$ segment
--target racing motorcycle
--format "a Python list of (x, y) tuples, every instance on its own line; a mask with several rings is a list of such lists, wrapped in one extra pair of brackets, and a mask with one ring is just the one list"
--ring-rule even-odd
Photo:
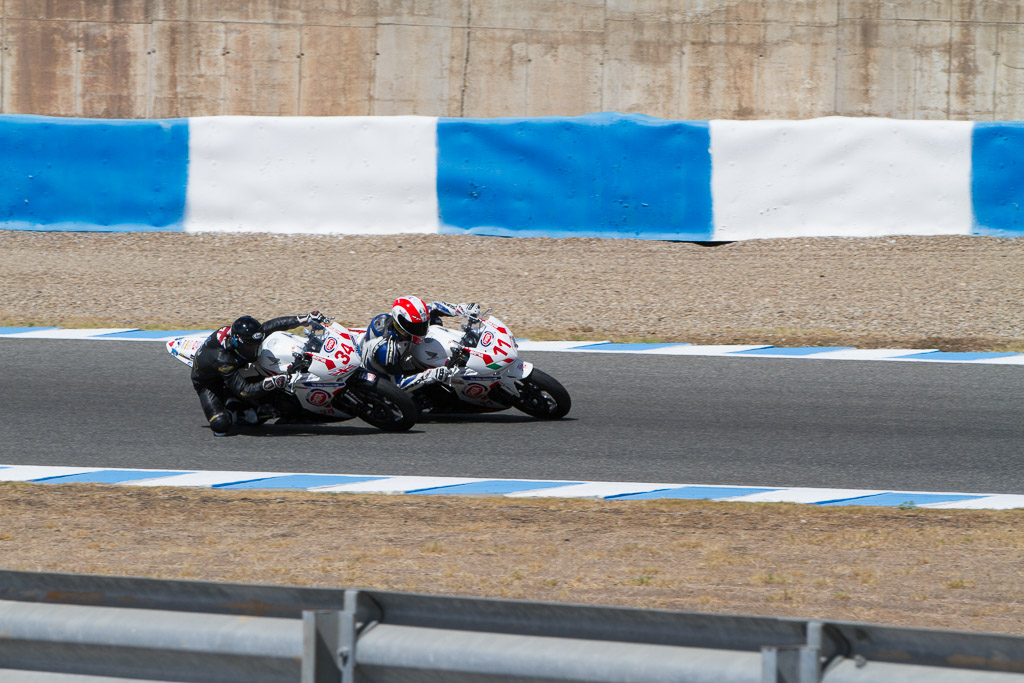
[(470, 315), (460, 331), (444, 327), (436, 317), (433, 321), (423, 342), (412, 346), (412, 357), (417, 364), (428, 368), (445, 366), (453, 372), (447, 382), (414, 386), (410, 390), (422, 409), (437, 413), (450, 412), (491, 412), (515, 408), (535, 418), (553, 420), (563, 418), (570, 411), (571, 399), (566, 389), (554, 378), (518, 357), (518, 346), (513, 335), (502, 321), (493, 316)]
[[(271, 404), (278, 415), (277, 424), (339, 422), (358, 417), (381, 430), (395, 432), (408, 430), (416, 423), (418, 408), (410, 396), (389, 381), (379, 381), (378, 376), (362, 367), (355, 337), (349, 329), (328, 319), (325, 324), (313, 322), (304, 335), (287, 332), (273, 332), (262, 342), (256, 360), (249, 371), (252, 377), (299, 373), (290, 391), (277, 391), (272, 394)], [(166, 345), (170, 354), (191, 367), (196, 353), (206, 339), (206, 335), (191, 335), (170, 340)], [(254, 411), (248, 410), (239, 416), (245, 422), (264, 422), (264, 418), (256, 418)]]

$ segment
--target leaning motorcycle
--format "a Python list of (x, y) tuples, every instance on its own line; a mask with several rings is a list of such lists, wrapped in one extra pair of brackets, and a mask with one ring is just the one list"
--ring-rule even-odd
[[(355, 338), (349, 329), (328, 319), (327, 324), (313, 323), (304, 335), (287, 332), (273, 332), (262, 342), (255, 362), (249, 371), (253, 377), (299, 373), (290, 391), (276, 391), (270, 397), (278, 416), (277, 423), (320, 423), (345, 421), (357, 417), (384, 431), (396, 432), (409, 430), (416, 423), (418, 408), (410, 396), (389, 382), (379, 380), (378, 375), (362, 368)], [(196, 353), (206, 339), (206, 335), (190, 335), (167, 342), (168, 352), (191, 367)]]
[(453, 371), (448, 382), (420, 385), (412, 388), (411, 392), (422, 409), (437, 413), (450, 412), (491, 412), (514, 408), (538, 419), (554, 420), (564, 417), (571, 409), (571, 399), (567, 390), (554, 378), (520, 358), (515, 337), (499, 318), (471, 315), (461, 327), (461, 332), (438, 324), (431, 324), (424, 342), (413, 345), (412, 356), (417, 364), (428, 368), (445, 366)]

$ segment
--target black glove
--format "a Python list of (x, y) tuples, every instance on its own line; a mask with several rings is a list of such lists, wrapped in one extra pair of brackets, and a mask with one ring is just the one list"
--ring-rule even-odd
[(317, 323), (323, 325), (328, 321), (327, 317), (321, 314), (319, 310), (314, 310), (307, 314), (297, 316), (299, 323), (305, 326), (313, 323)]
[(296, 374), (282, 374), (268, 377), (263, 380), (262, 387), (264, 391), (278, 390), (287, 388), (291, 389), (298, 375)]

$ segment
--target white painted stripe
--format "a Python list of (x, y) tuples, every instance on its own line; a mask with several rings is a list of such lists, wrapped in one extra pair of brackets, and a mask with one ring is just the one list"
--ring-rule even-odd
[[(878, 360), (897, 362), (917, 362), (934, 364), (939, 363), (970, 364), (990, 364), (993, 359), (973, 359), (935, 358), (921, 358), (899, 357), (894, 357), (890, 358), (883, 358)], [(1002, 358), (1012, 358), (1008, 356)]]
[(91, 328), (89, 329), (55, 329), (16, 333), (0, 335), (0, 337), (9, 338), (40, 339), (90, 339), (101, 335), (136, 331), (139, 328)]
[(967, 500), (925, 504), (917, 506), (923, 508), (950, 509), (1009, 509), (1024, 508), (1024, 495), (999, 494), (986, 496), (982, 498)]
[(612, 348), (601, 348), (601, 346), (590, 346), (584, 345), (580, 347), (566, 349), (566, 351), (613, 354), (616, 353), (625, 353), (639, 355), (678, 355), (671, 352), (676, 349), (687, 348), (691, 345), (684, 343), (674, 345), (651, 348), (636, 348), (632, 349)]
[(595, 344), (608, 343), (603, 341), (516, 341), (520, 351), (561, 351), (570, 350), (574, 348)]
[[(833, 353), (826, 347), (821, 347), (820, 351), (805, 352), (802, 347), (794, 347), (802, 349), (789, 355), (785, 353), (787, 347), (759, 347), (759, 349), (763, 349), (766, 353), (757, 353), (758, 349), (740, 354), (722, 354), (725, 355), (731, 355), (735, 357), (752, 358), (775, 358), (792, 359), (807, 358), (818, 359), (828, 353)], [(767, 352), (770, 348), (771, 352)]]
[(282, 476), (288, 476), (287, 473), (275, 472), (208, 471), (207, 471), (199, 471), (189, 473), (158, 478), (126, 482), (122, 485), (153, 487), (160, 486), (205, 487)]
[(579, 484), (518, 492), (506, 494), (507, 497), (551, 497), (574, 498), (606, 498), (610, 496), (615, 496), (633, 494), (678, 487), (678, 484), (597, 482), (586, 482)]
[(748, 351), (758, 349), (771, 348), (771, 345), (761, 344), (763, 345), (695, 345), (667, 347), (659, 351), (665, 355), (696, 356), (724, 356), (740, 351)]
[(971, 234), (973, 219), (970, 185), (973, 122), (963, 121), (915, 121), (874, 118), (829, 117), (799, 121), (711, 121), (712, 187), (715, 240), (825, 236), (847, 236)]
[(472, 478), (442, 477), (410, 476), (395, 476), (376, 480), (347, 484), (313, 487), (310, 491), (362, 493), (400, 494), (412, 491), (484, 481), (488, 479)]
[(406, 116), (382, 117), (248, 117), (220, 116), (189, 118), (189, 174), (185, 223), (185, 231), (258, 232), (324, 234), (372, 234), (437, 233), (438, 227), (436, 117)]
[(935, 351), (937, 349), (912, 350), (914, 349), (850, 349), (844, 350), (831, 351), (812, 355), (815, 359), (849, 360), (884, 360), (897, 358), (903, 356)]
[(981, 359), (969, 362), (977, 364), (1015, 365), (1024, 365), (1024, 354), (1020, 354), (1020, 355), (986, 359)]
[(43, 466), (12, 466), (6, 469), (0, 469), (0, 481), (27, 481), (44, 478), (88, 473), (103, 470), (108, 468), (85, 467)]

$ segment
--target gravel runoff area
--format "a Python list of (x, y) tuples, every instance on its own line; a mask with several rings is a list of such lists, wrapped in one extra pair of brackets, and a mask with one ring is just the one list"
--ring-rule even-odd
[(566, 239), (417, 235), (387, 236), (283, 236), (256, 234), (94, 233), (0, 233), (0, 325), (42, 325), (184, 329), (217, 327), (244, 313), (264, 318), (318, 308), (348, 324), (362, 326), (400, 294), (416, 294), (428, 300), (475, 301), (494, 310), (518, 336), (539, 339), (648, 340), (730, 344), (827, 345), (964, 350), (1024, 350), (1024, 240), (959, 236), (761, 240), (715, 246), (634, 240)]
[[(271, 492), (239, 492), (68, 485), (0, 484), (0, 568), (333, 586), (829, 619), (1024, 634), (1024, 512), (818, 507), (681, 501), (588, 501), (431, 498)], [(245, 312), (263, 318), (318, 307), (348, 324), (363, 324), (399, 294), (482, 302), (506, 321), (519, 336), (554, 339), (664, 340), (699, 342), (1024, 351), (1024, 240), (954, 237), (770, 240), (721, 245), (589, 239), (511, 239), (443, 236), (331, 237), (249, 235), (0, 233), (0, 324), (186, 329), (215, 327)]]

